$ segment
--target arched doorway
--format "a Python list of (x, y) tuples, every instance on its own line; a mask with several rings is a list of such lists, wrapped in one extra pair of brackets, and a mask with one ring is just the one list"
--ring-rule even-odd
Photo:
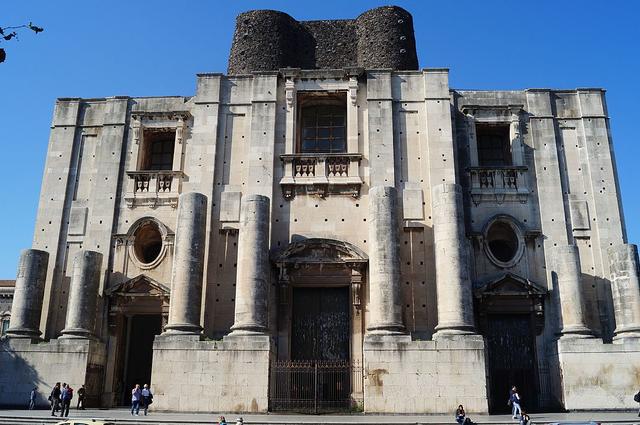
[(476, 304), (475, 310), (480, 331), (485, 337), (487, 353), (489, 411), (493, 414), (507, 414), (511, 409), (507, 404), (510, 388), (515, 385), (522, 395), (527, 411), (534, 411), (538, 408), (539, 378), (536, 344), (536, 336), (542, 332), (544, 324), (543, 300), (547, 293), (545, 289), (524, 278), (510, 273), (506, 273), (477, 287), (474, 292)]
[(362, 346), (364, 323), (361, 307), (361, 299), (367, 260), (366, 254), (349, 243), (327, 239), (311, 238), (293, 242), (285, 249), (271, 256), (279, 272), (277, 336), (277, 361), (272, 367), (270, 405), (272, 410), (290, 410), (312, 412), (338, 410), (349, 407), (362, 399)]

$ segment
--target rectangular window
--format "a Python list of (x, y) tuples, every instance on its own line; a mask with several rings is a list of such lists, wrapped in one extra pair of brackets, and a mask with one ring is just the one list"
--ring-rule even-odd
[(165, 130), (161, 131), (149, 130), (145, 130), (144, 135), (144, 145), (142, 153), (142, 160), (140, 163), (140, 170), (147, 171), (172, 170), (173, 166), (173, 161), (175, 142), (175, 131)]
[(478, 153), (478, 160), (479, 166), (507, 166), (512, 165), (511, 145), (510, 136), (510, 130), (509, 125), (483, 124), (476, 124), (477, 147)]
[(299, 140), (299, 153), (346, 153), (346, 93), (340, 93), (307, 93), (299, 96), (300, 123)]

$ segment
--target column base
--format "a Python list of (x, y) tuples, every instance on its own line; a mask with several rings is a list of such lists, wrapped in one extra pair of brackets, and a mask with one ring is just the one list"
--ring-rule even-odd
[(9, 338), (35, 339), (40, 339), (41, 333), (38, 329), (22, 328), (9, 328), (6, 333), (6, 336)]
[(203, 329), (201, 326), (197, 325), (184, 323), (185, 324), (181, 324), (170, 324), (165, 327), (163, 334), (184, 335), (200, 335)]
[(366, 332), (367, 335), (403, 335), (407, 334), (405, 329), (402, 324), (373, 324), (368, 326)]
[(591, 330), (585, 326), (581, 325), (573, 325), (562, 329), (560, 333), (562, 339), (569, 339), (573, 338), (573, 339), (577, 338), (582, 339), (595, 338)]
[(447, 323), (449, 324), (437, 325), (435, 328), (436, 332), (432, 338), (433, 340), (454, 339), (461, 337), (474, 335), (478, 335), (476, 331), (474, 326), (465, 324)]
[(623, 328), (617, 329), (616, 328), (613, 340), (614, 343), (622, 343), (626, 340), (632, 340), (636, 341), (640, 340), (640, 326), (631, 326)]
[(90, 339), (95, 340), (97, 339), (95, 335), (87, 329), (77, 328), (65, 328), (61, 333), (60, 339)]
[(242, 324), (235, 324), (230, 328), (232, 332), (228, 336), (254, 336), (267, 335), (267, 337), (269, 333), (267, 327), (257, 323), (244, 323)]

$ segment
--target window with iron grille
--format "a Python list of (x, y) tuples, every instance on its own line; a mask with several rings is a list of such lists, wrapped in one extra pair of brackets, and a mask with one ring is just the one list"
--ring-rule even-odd
[(172, 170), (173, 166), (173, 161), (175, 141), (175, 131), (145, 131), (144, 140), (145, 152), (143, 152), (143, 159), (140, 169), (147, 171)]
[(478, 166), (507, 166), (512, 165), (511, 145), (508, 125), (476, 124), (477, 145), (478, 157)]
[(346, 94), (340, 97), (336, 96), (326, 97), (326, 96), (315, 99), (311, 96), (306, 97), (301, 103), (299, 149), (299, 153), (345, 153), (347, 149), (346, 144)]

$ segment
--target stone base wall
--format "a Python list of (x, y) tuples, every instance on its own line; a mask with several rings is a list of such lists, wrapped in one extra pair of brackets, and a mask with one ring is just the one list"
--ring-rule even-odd
[(268, 395), (269, 369), (272, 345), (269, 337), (257, 337), (233, 338), (225, 337), (224, 341), (200, 341), (198, 337), (161, 335), (154, 340), (152, 378), (152, 390), (154, 394), (154, 409), (176, 411), (264, 413), (268, 411)]
[(628, 340), (619, 344), (604, 344), (600, 339), (580, 339), (568, 340), (559, 339), (557, 346), (557, 360), (561, 373), (561, 395), (565, 409), (571, 410), (637, 409), (638, 404), (632, 400), (634, 395), (640, 388), (640, 341), (632, 341)]
[(389, 337), (373, 338), (368, 335), (364, 345), (364, 363), (365, 369), (364, 392), (364, 405), (366, 413), (449, 413), (453, 413), (459, 404), (463, 404), (468, 413), (487, 413), (488, 409), (485, 364), (485, 351), (482, 337), (472, 336), (449, 340), (425, 341), (411, 341), (409, 337)]
[(18, 407), (23, 408), (28, 405), (30, 392), (35, 386), (38, 390), (37, 405), (41, 407), (50, 405), (47, 399), (55, 382), (67, 382), (74, 390), (74, 402), (78, 390), (83, 383), (87, 389), (87, 406), (97, 407), (102, 388), (106, 355), (104, 344), (96, 341), (84, 339), (59, 339), (48, 342), (33, 342), (28, 339), (5, 339), (0, 342), (0, 407)]

